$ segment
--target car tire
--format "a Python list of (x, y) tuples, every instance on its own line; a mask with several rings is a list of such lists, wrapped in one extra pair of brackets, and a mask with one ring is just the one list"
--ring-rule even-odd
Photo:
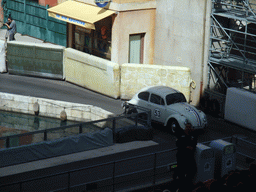
[(171, 129), (171, 133), (175, 135), (176, 135), (180, 134), (182, 130), (181, 129), (178, 122), (174, 119), (171, 120), (170, 119), (167, 125), (169, 129), (170, 128)]

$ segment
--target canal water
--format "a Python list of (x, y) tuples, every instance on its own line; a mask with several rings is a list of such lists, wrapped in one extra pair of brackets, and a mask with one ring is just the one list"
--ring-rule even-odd
[[(80, 122), (72, 121), (64, 121), (64, 122), (59, 119), (31, 115), (19, 113), (3, 111), (0, 111), (0, 137), (2, 137), (30, 132), (64, 126), (67, 125), (72, 125), (77, 124)], [(19, 137), (15, 137), (10, 139), (10, 146), (12, 147), (17, 146), (34, 143), (43, 141), (44, 137), (43, 133), (38, 133), (40, 134), (36, 134)], [(79, 127), (78, 126), (62, 130), (52, 131), (47, 134), (47, 140), (52, 140), (61, 138), (73, 135), (77, 135), (79, 132)], [(90, 124), (83, 128), (83, 132), (92, 132), (99, 131), (100, 128), (92, 124)], [(0, 140), (0, 148), (5, 148), (6, 142), (5, 140)]]

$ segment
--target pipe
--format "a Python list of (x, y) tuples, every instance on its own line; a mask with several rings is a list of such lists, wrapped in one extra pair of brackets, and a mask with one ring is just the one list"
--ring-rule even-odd
[(204, 82), (203, 84), (204, 78), (204, 61), (205, 55), (204, 57), (205, 53), (205, 31), (206, 23), (207, 3), (209, 1), (204, 1), (204, 11), (203, 26), (204, 32), (203, 30), (202, 45), (202, 57), (201, 70), (201, 74), (200, 89), (200, 100), (202, 97), (203, 92), (203, 88)]

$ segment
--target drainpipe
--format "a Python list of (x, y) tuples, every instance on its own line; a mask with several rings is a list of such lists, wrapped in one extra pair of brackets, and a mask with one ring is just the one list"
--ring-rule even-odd
[(204, 31), (203, 32), (202, 43), (203, 41), (202, 46), (202, 57), (201, 70), (201, 74), (200, 89), (200, 100), (202, 97), (203, 92), (203, 88), (204, 82), (203, 84), (204, 78), (204, 63), (205, 47), (205, 33), (206, 21), (207, 5), (207, 1), (205, 0), (204, 3), (205, 1), (204, 6), (204, 12), (203, 23), (203, 27)]

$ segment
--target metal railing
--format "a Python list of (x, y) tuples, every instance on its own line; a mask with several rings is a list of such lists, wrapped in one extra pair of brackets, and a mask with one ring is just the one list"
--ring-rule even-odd
[[(108, 118), (94, 121), (84, 122), (79, 123), (75, 124), (52, 128), (41, 130), (34, 131), (25, 133), (12, 135), (1, 137), (0, 136), (0, 141), (3, 140), (5, 141), (5, 148), (10, 148), (10, 140), (13, 138), (19, 138), (21, 137), (39, 134), (43, 134), (43, 141), (47, 141), (49, 140), (48, 136), (51, 132), (64, 130), (66, 129), (70, 129), (74, 128), (77, 129), (77, 134), (81, 134), (85, 132), (83, 132), (84, 127), (86, 130), (86, 126), (90, 125), (105, 124), (104, 126), (112, 129), (113, 133), (114, 143), (115, 141), (115, 137), (116, 129), (121, 127), (125, 124), (122, 121), (128, 118), (133, 121), (135, 126), (138, 126), (138, 124), (142, 124), (149, 127), (151, 126), (150, 121), (150, 111), (146, 111), (147, 110), (141, 109), (145, 111), (138, 113), (134, 114), (125, 114), (115, 117)], [(147, 118), (142, 120), (141, 118), (142, 114), (144, 119), (145, 117)], [(57, 139), (62, 138), (60, 137), (58, 138), (54, 138)], [(105, 127), (101, 127), (99, 128), (103, 128)], [(32, 143), (27, 143), (30, 144)]]
[[(59, 173), (37, 177), (7, 184), (0, 185), (0, 191), (7, 189), (11, 189), (12, 186), (18, 188), (18, 191), (30, 191), (33, 186), (31, 183), (39, 187), (47, 187), (43, 191), (61, 191), (66, 190), (68, 191), (80, 189), (80, 191), (86, 190), (87, 191), (115, 191), (126, 190), (132, 186), (140, 185), (149, 187), (150, 186), (154, 188), (155, 185), (160, 183), (172, 180), (173, 173), (176, 165), (176, 156), (177, 148), (174, 148), (154, 153), (150, 153), (143, 155), (105, 163), (97, 164), (92, 166), (84, 167)], [(241, 137), (234, 135), (236, 136), (222, 138), (220, 139), (236, 144), (236, 153), (243, 157), (243, 160), (248, 164), (256, 160), (256, 155), (247, 155), (245, 148), (256, 150), (256, 144)], [(49, 185), (45, 186), (44, 181), (46, 179), (54, 179), (57, 181), (64, 181), (60, 188)], [(106, 177), (97, 179), (90, 178), (93, 174), (96, 178), (97, 173), (92, 171), (97, 169), (99, 175), (104, 175)], [(78, 177), (84, 178), (78, 182), (76, 181)], [(211, 141), (201, 143), (207, 145), (211, 142)], [(251, 158), (249, 163), (247, 158)]]
[[(50, 187), (48, 184), (48, 189), (40, 189), (46, 191), (60, 191), (65, 190), (70, 191), (79, 188), (88, 191), (92, 190), (103, 191), (107, 190), (115, 192), (113, 191), (123, 190), (124, 188), (117, 186), (127, 183), (133, 182), (137, 183), (138, 177), (140, 181), (146, 181), (143, 183), (153, 187), (160, 180), (168, 178), (170, 181), (171, 175), (174, 171), (171, 167), (176, 164), (167, 163), (170, 159), (165, 157), (172, 157), (176, 158), (175, 154), (177, 149), (175, 148), (173, 149), (167, 150), (155, 153), (152, 153), (124, 159), (95, 165), (72, 170), (40, 177), (29, 179), (0, 186), (0, 191), (7, 189), (11, 189), (12, 186), (19, 186), (19, 191), (30, 191), (30, 189), (25, 188), (29, 182), (29, 187), (33, 187), (30, 183), (34, 182), (37, 187), (41, 187), (39, 182), (49, 178), (56, 179), (56, 177), (64, 177), (67, 182), (65, 186), (58, 188)], [(109, 175), (105, 178), (87, 182), (83, 182), (78, 184), (73, 184), (77, 178), (74, 174), (78, 174), (82, 171), (86, 174), (91, 170), (96, 167), (102, 170), (107, 169), (107, 167), (112, 167), (111, 175)], [(139, 166), (146, 163), (153, 165), (143, 169), (139, 169), (138, 165)], [(126, 167), (124, 169), (124, 165), (129, 165), (129, 163), (134, 165), (134, 167)], [(132, 171), (125, 172), (128, 168), (136, 170)], [(104, 183), (104, 182), (108, 184), (104, 185), (100, 185), (100, 183)], [(139, 165), (133, 162), (140, 162)], [(161, 176), (166, 175), (164, 178)]]

